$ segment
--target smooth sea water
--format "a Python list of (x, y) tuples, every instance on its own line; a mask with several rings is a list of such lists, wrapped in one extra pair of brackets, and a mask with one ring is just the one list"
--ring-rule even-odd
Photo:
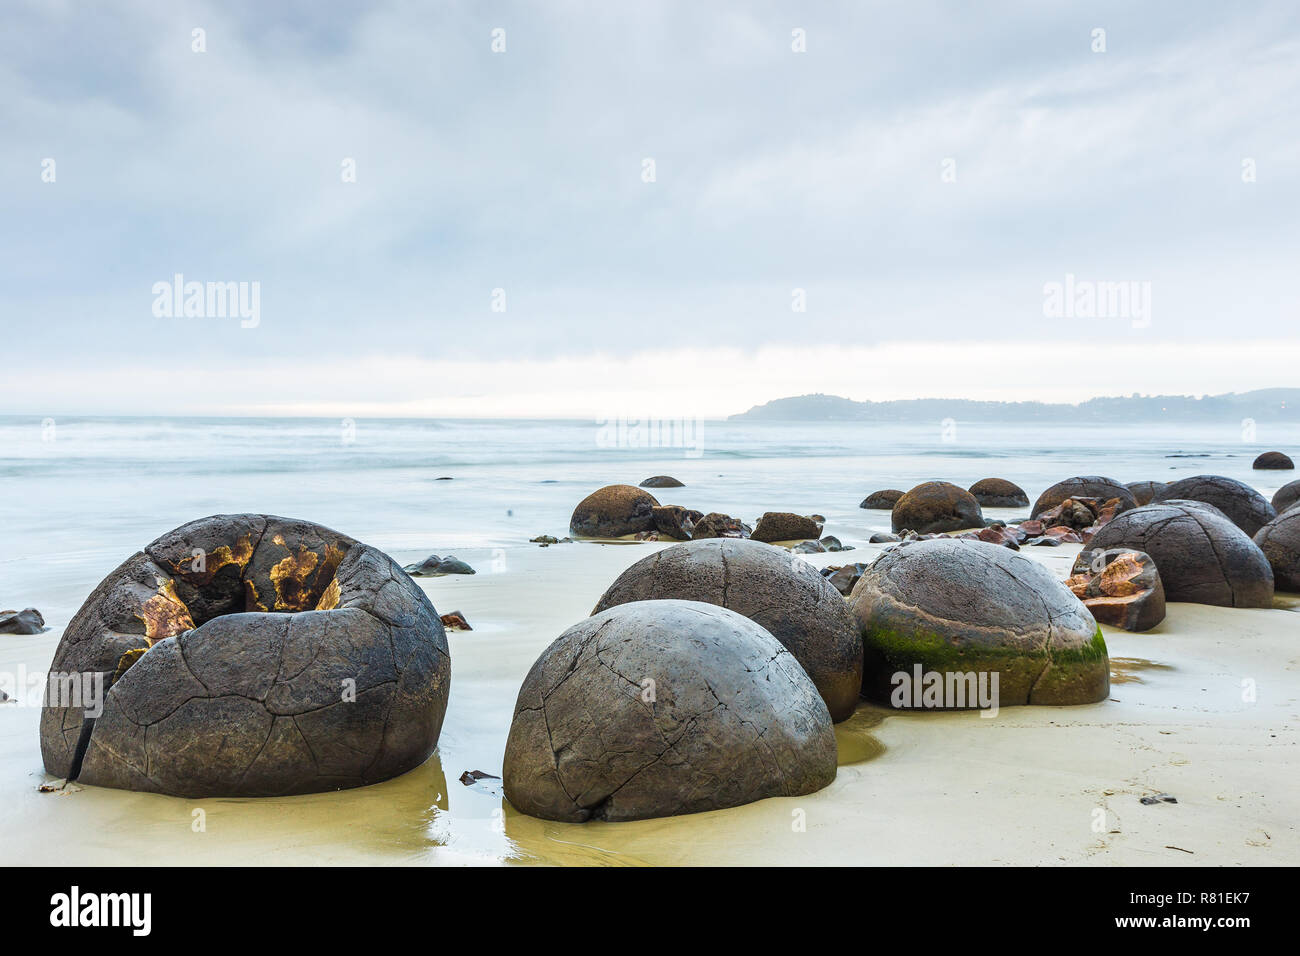
[(1300, 426), (1260, 426), (1254, 441), (1244, 441), (1240, 422), (1192, 426), (959, 423), (954, 426), (836, 422), (782, 423), (703, 421), (683, 431), (619, 429), (593, 421), (435, 420), (61, 418), (56, 420), (0, 417), (0, 607), (38, 606), (52, 626), (63, 625), (102, 576), (153, 538), (193, 518), (221, 512), (262, 512), (314, 520), (387, 551), (403, 562), (432, 553), (504, 554), (542, 533), (564, 536), (573, 505), (602, 484), (639, 482), (652, 474), (671, 474), (687, 487), (653, 491), (662, 502), (727, 513), (751, 522), (767, 509), (823, 514), (828, 530), (850, 543), (888, 526), (888, 513), (858, 509), (867, 493), (938, 478), (966, 486), (983, 477), (1005, 477), (1023, 486), (1031, 499), (1053, 482), (1077, 474), (1100, 474), (1127, 481), (1216, 473), (1244, 480), (1269, 496), (1295, 472), (1253, 472), (1250, 463), (1264, 449), (1300, 453)]

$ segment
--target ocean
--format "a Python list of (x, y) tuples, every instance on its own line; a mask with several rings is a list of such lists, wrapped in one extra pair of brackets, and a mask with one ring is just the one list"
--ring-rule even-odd
[(571, 509), (587, 494), (606, 483), (636, 483), (653, 474), (671, 474), (687, 487), (653, 491), (661, 502), (726, 513), (752, 521), (767, 509), (823, 514), (828, 531), (851, 543), (888, 526), (888, 513), (861, 510), (857, 503), (873, 490), (942, 479), (966, 486), (983, 477), (1004, 477), (1020, 484), (1032, 498), (1051, 483), (1075, 474), (1101, 474), (1127, 481), (1216, 473), (1244, 480), (1268, 496), (1295, 473), (1251, 471), (1256, 454), (1275, 447), (1295, 455), (1300, 446), (1300, 426), (1260, 426), (1252, 437), (1236, 422), (1207, 425), (1035, 425), (956, 422), (928, 425), (839, 422), (771, 423), (711, 420), (654, 429), (615, 422), (535, 420), (391, 420), (75, 417), (51, 419), (0, 417), (0, 495), (6, 514), (0, 530), (0, 607), (38, 606), (51, 624), (63, 625), (102, 576), (154, 537), (193, 518), (221, 512), (262, 512), (315, 520), (387, 551), (404, 563), (431, 553), (458, 553), (484, 572), (539, 534), (565, 535)]

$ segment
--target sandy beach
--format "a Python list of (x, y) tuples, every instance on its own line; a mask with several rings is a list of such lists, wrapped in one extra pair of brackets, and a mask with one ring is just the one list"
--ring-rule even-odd
[[(836, 727), (840, 757), (836, 782), (819, 793), (688, 816), (623, 823), (556, 824), (518, 814), (502, 799), (499, 779), (466, 786), (457, 779), (471, 769), (498, 775), (517, 690), (534, 659), (561, 631), (585, 617), (616, 574), (663, 543), (582, 543), (457, 551), (479, 574), (418, 579), (440, 612), (462, 610), (475, 630), (449, 633), (455, 680), (437, 754), (419, 769), (386, 783), (355, 790), (288, 798), (191, 800), (81, 786), (46, 793), (37, 732), (39, 708), (12, 700), (0, 706), (0, 800), (6, 808), (6, 858), (17, 864), (575, 864), (590, 865), (851, 864), (1294, 865), (1299, 863), (1300, 741), (1300, 596), (1279, 594), (1272, 610), (1248, 610), (1171, 603), (1166, 621), (1148, 634), (1104, 629), (1113, 667), (1110, 700), (1083, 707), (1005, 707), (992, 719), (977, 713), (892, 714), (863, 702), (852, 719)], [(57, 627), (43, 634), (0, 638), (0, 668), (43, 672), (62, 633)], [(881, 549), (864, 543), (872, 517), (829, 525), (825, 530), (858, 547), (853, 552), (807, 556), (817, 566), (867, 560)], [(1079, 545), (1023, 550), (1064, 579)], [(1178, 803), (1141, 804), (1140, 796), (1169, 793)], [(394, 552), (403, 563), (423, 554)]]

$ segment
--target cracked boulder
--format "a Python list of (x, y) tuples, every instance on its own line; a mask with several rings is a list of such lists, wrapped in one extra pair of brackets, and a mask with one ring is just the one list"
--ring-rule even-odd
[(803, 668), (771, 634), (749, 619), (725, 608), (693, 601), (657, 600), (618, 605), (569, 628), (537, 659), (521, 687), (505, 749), (503, 779), (506, 798), (518, 811), (544, 819), (568, 822), (636, 820), (727, 808), (767, 798), (811, 793), (833, 782), (837, 770), (836, 740), (826, 708)]
[(572, 514), (570, 524), (570, 535), (597, 538), (615, 538), (655, 530), (655, 518), (652, 510), (660, 504), (652, 495), (634, 486), (623, 484), (606, 486), (592, 493), (579, 503)]
[(920, 534), (965, 530), (984, 527), (984, 520), (979, 503), (970, 492), (948, 482), (932, 481), (915, 486), (894, 504), (891, 515), (892, 529), (895, 533), (910, 529)]
[(1126, 486), (1113, 479), (1100, 476), (1080, 476), (1067, 479), (1051, 486), (1040, 495), (1032, 507), (1030, 513), (1031, 518), (1036, 518), (1072, 498), (1094, 498), (1108, 503), (1111, 499), (1119, 499), (1115, 514), (1137, 507), (1133, 492)]
[(1029, 506), (1028, 496), (1019, 486), (1005, 479), (995, 478), (987, 478), (979, 480), (968, 489), (982, 507), (1018, 508)]
[(1238, 480), (1222, 476), (1203, 475), (1183, 479), (1169, 485), (1153, 498), (1153, 503), (1161, 503), (1173, 500), (1190, 500), (1212, 505), (1224, 514), (1248, 536), (1252, 536), (1277, 515), (1276, 511), (1268, 501), (1254, 489)]
[(1084, 704), (1104, 700), (1109, 691), (1109, 661), (1101, 629), (1083, 604), (1046, 567), (1006, 548), (983, 542), (940, 538), (904, 543), (888, 551), (863, 573), (849, 600), (862, 628), (864, 651), (863, 696), (887, 706), (897, 706), (893, 691), (919, 674), (937, 674), (945, 693), (924, 706), (952, 709), (975, 706), (969, 694), (982, 680), (991, 689), (993, 673), (998, 675), (996, 705), (1043, 704)]
[(1253, 540), (1267, 558), (1273, 571), (1276, 589), (1292, 592), (1300, 592), (1300, 509), (1292, 509), (1276, 517), (1258, 531)]
[(1147, 631), (1159, 624), (1166, 616), (1166, 599), (1162, 583), (1154, 561), (1143, 552), (1120, 548), (1116, 549), (1085, 549), (1078, 555), (1066, 584), (1100, 623), (1134, 632)]
[[(443, 625), (423, 591), (385, 554), (334, 531), (305, 521), (249, 514), (202, 518), (166, 534), (124, 562), (100, 583), (67, 627), (54, 657), (41, 724), (41, 752), (47, 772), (86, 784), (183, 796), (259, 796), (315, 792), (367, 785), (396, 776), (423, 764), (437, 744), (450, 686), (450, 663)], [(85, 693), (101, 680), (104, 695)]]
[(836, 723), (853, 715), (861, 687), (862, 646), (855, 620), (841, 594), (814, 566), (789, 554), (785, 549), (750, 540), (708, 539), (665, 548), (633, 564), (618, 577), (599, 600), (593, 613), (633, 602), (673, 599), (719, 605), (753, 620), (779, 641), (808, 673)]
[(1230, 607), (1271, 607), (1274, 588), (1273, 574), (1267, 558), (1254, 541), (1215, 507), (1203, 503), (1166, 501), (1151, 504), (1119, 515), (1090, 539), (1092, 549), (1128, 549), (1149, 554), (1158, 569), (1167, 600)]

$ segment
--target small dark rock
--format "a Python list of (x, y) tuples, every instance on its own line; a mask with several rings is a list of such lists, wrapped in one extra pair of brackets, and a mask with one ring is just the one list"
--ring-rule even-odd
[(661, 475), (651, 477), (642, 481), (639, 486), (647, 488), (667, 488), (684, 487), (684, 483), (674, 477)]
[(0, 611), (0, 633), (23, 635), (39, 634), (45, 630), (45, 624), (42, 614), (36, 609), (31, 606), (21, 611), (10, 610)]
[(445, 629), (450, 630), (460, 630), (471, 631), (472, 627), (468, 623), (461, 611), (454, 611), (440, 616), (441, 621)]

